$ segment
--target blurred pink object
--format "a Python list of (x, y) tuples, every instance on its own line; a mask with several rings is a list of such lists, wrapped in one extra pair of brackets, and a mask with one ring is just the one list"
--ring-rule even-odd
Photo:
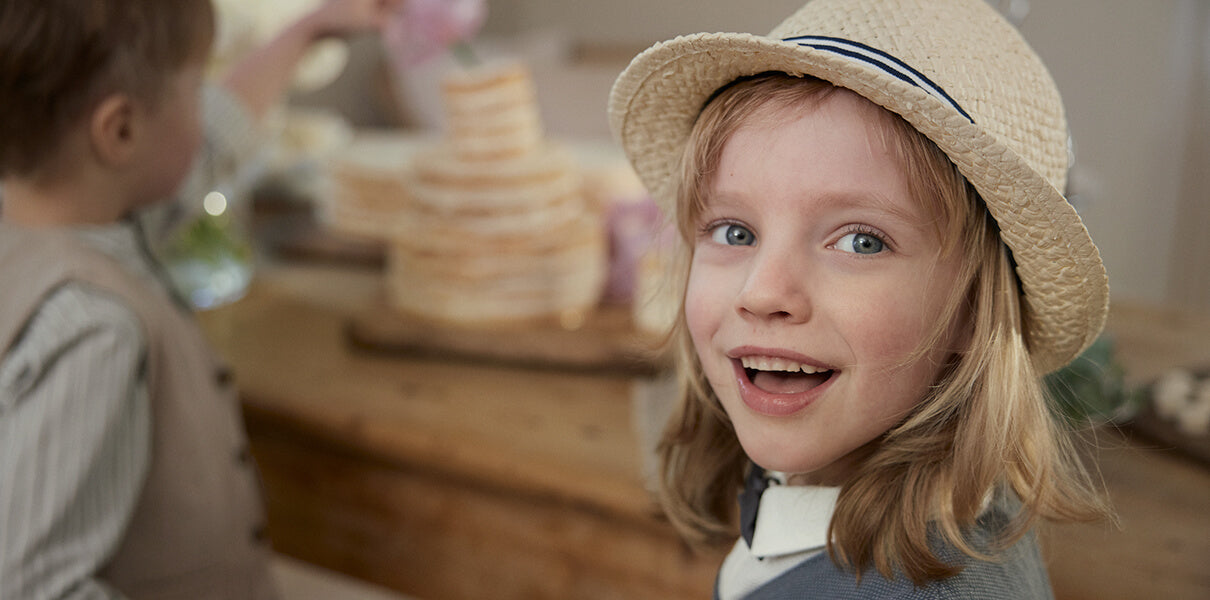
[(602, 299), (609, 303), (625, 304), (633, 302), (637, 283), (639, 263), (642, 255), (660, 246), (666, 246), (672, 242), (668, 237), (673, 232), (665, 227), (666, 220), (651, 197), (646, 195), (640, 200), (624, 200), (613, 203), (607, 210), (606, 223), (609, 239), (609, 273)]
[(383, 32), (384, 42), (392, 58), (399, 67), (414, 65), (424, 61), (456, 45), (465, 43), (477, 33), (485, 21), (487, 9), (485, 0), (405, 0), (399, 10), (392, 15)]

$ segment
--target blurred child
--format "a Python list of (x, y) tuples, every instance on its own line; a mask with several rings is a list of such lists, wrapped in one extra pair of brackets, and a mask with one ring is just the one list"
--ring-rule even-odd
[(208, 0), (139, 1), (0, 0), (0, 177), (4, 190), (0, 227), (0, 541), (0, 598), (272, 598), (275, 594), (266, 569), (267, 546), (257, 480), (250, 458), (230, 372), (212, 353), (184, 303), (174, 297), (163, 272), (149, 253), (143, 223), (146, 213), (163, 210), (187, 174), (207, 167), (194, 163), (201, 142), (229, 150), (254, 130), (254, 118), (279, 98), (302, 51), (318, 37), (378, 28), (390, 3), (380, 0), (329, 0), (247, 58), (204, 106), (201, 99), (205, 67), (214, 32), (214, 14)]
[(1039, 518), (1091, 518), (1109, 515), (1044, 397), (1040, 377), (1070, 361), (1096, 339), (1106, 316), (1108, 287), (1098, 252), (1063, 193), (1067, 164), (1066, 127), (1059, 95), (1046, 69), (1016, 31), (982, 0), (814, 0), (766, 35), (697, 34), (658, 44), (635, 59), (615, 84), (610, 105), (612, 128), (645, 183), (676, 221), (689, 253), (678, 335), (684, 393), (662, 441), (662, 500), (673, 523), (693, 542), (728, 541), (741, 534), (718, 574), (717, 598), (1050, 598), (1049, 579), (1031, 528)]

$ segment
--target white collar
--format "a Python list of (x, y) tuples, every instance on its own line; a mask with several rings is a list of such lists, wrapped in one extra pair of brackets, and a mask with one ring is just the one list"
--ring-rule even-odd
[(751, 547), (751, 554), (759, 558), (764, 558), (820, 549), (826, 546), (828, 530), (840, 490), (838, 487), (795, 486), (773, 484), (769, 486), (762, 494)]

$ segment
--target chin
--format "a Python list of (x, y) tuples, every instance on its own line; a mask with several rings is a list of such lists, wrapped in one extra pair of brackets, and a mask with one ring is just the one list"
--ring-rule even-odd
[(749, 436), (740, 436), (740, 443), (745, 453), (752, 462), (768, 470), (790, 473), (810, 473), (827, 466), (829, 462), (819, 457), (804, 454), (801, 442), (794, 444), (794, 448), (789, 448), (787, 444), (778, 443), (769, 436), (756, 432)]

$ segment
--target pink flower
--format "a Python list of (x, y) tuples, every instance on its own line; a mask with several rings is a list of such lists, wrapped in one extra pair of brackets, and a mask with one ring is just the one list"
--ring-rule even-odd
[(486, 18), (486, 0), (405, 0), (400, 9), (393, 14), (386, 25), (383, 34), (385, 44), (393, 60), (400, 66), (410, 66), (424, 61), (456, 44), (464, 44), (478, 32)]

